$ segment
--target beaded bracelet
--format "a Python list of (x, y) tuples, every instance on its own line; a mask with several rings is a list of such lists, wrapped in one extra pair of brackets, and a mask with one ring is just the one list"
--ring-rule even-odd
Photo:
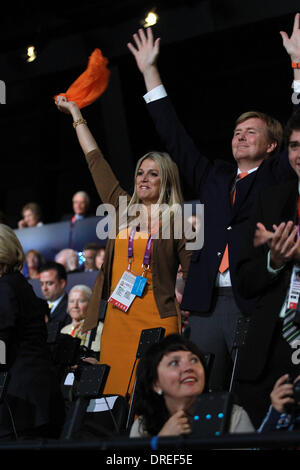
[(81, 118), (73, 122), (73, 126), (75, 129), (78, 125), (83, 124), (87, 124), (87, 121), (85, 119)]

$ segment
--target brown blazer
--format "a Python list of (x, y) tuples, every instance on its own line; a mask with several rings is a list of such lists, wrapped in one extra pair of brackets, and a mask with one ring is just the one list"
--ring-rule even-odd
[[(161, 318), (177, 315), (179, 320), (181, 311), (175, 296), (175, 286), (178, 267), (181, 263), (184, 279), (186, 279), (192, 252), (185, 249), (185, 239), (174, 239), (172, 236), (172, 226), (170, 239), (155, 239), (153, 243), (151, 261), (152, 273), (153, 291), (158, 310)], [(119, 196), (126, 196), (130, 200), (128, 193), (122, 189), (111, 168), (104, 158), (99, 148), (88, 153), (86, 157), (91, 174), (102, 202), (112, 204), (118, 211), (119, 200)], [(114, 240), (108, 238), (106, 246), (105, 259), (94, 284), (92, 296), (90, 300), (86, 319), (83, 326), (83, 331), (86, 331), (96, 326), (98, 321), (100, 302), (102, 298), (108, 300), (110, 293), (110, 288), (114, 249)]]

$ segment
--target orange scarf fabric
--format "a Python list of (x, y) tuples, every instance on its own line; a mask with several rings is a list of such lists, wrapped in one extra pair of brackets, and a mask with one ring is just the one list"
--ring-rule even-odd
[(65, 96), (68, 101), (74, 101), (80, 109), (89, 105), (99, 98), (101, 94), (105, 91), (108, 85), (110, 74), (110, 72), (107, 67), (108, 59), (103, 56), (100, 49), (96, 48), (92, 53), (89, 58), (87, 69), (73, 82), (66, 92), (55, 96), (54, 98), (55, 102), (58, 96)]

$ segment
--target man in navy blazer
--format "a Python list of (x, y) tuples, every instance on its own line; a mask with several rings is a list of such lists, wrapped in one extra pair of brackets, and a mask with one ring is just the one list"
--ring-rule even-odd
[[(239, 293), (237, 287), (236, 267), (239, 259), (241, 246), (247, 232), (248, 217), (256, 196), (261, 188), (279, 183), (296, 177), (288, 161), (287, 151), (276, 154), (280, 146), (282, 133), (278, 121), (262, 113), (245, 113), (237, 120), (232, 141), (232, 151), (235, 162), (231, 164), (225, 161), (217, 160), (211, 162), (199, 152), (181, 124), (162, 84), (156, 62), (159, 52), (159, 38), (154, 41), (151, 29), (145, 31), (141, 29), (134, 36), (135, 46), (130, 43), (128, 45), (144, 78), (147, 92), (144, 98), (157, 130), (169, 153), (177, 164), (181, 175), (197, 194), (204, 205), (204, 244), (202, 249), (193, 253), (181, 308), (190, 312), (189, 322), (190, 339), (206, 352), (213, 353), (215, 357), (210, 379), (210, 389), (225, 389), (229, 383), (233, 354), (234, 338), (237, 322), (240, 316), (251, 314), (257, 299), (245, 299)], [(300, 42), (299, 13), (295, 18), (293, 33), (289, 39), (286, 33), (281, 32), (284, 46), (291, 58), (292, 62), (300, 63)], [(219, 268), (228, 254), (230, 268), (220, 273)], [(300, 79), (300, 70), (294, 68), (294, 88)], [(239, 173), (249, 172), (247, 176), (237, 182)], [(234, 203), (230, 200), (235, 195)]]
[(61, 328), (71, 322), (71, 318), (68, 313), (68, 296), (65, 290), (67, 279), (67, 274), (63, 265), (52, 261), (44, 264), (40, 269), (40, 280), (41, 290), (44, 297), (47, 300), (49, 308), (49, 322), (58, 322), (61, 324)]

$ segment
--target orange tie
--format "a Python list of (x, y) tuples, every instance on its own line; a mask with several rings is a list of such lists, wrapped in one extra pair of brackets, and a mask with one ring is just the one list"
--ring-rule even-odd
[[(224, 273), (229, 267), (229, 261), (228, 248), (228, 244), (227, 244), (219, 267), (219, 271), (220, 273)], [(231, 201), (232, 205), (234, 204), (236, 195), (236, 185), (235, 183), (234, 189), (231, 194)], [(248, 172), (242, 172), (237, 175), (237, 178), (236, 182), (241, 179), (248, 175)]]

